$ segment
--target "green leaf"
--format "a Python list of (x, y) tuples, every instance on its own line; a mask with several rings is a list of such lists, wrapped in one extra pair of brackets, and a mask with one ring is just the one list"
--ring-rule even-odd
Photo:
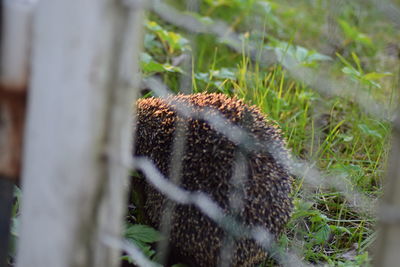
[(163, 30), (161, 26), (159, 24), (154, 21), (149, 21), (146, 23), (146, 27), (150, 30), (157, 32), (158, 32)]
[(344, 65), (349, 67), (354, 68), (350, 62), (348, 61), (342, 56), (338, 53), (336, 53), (336, 56), (341, 60)]
[(155, 61), (150, 55), (146, 53), (142, 53), (141, 56), (141, 60), (140, 62), (142, 71), (146, 73), (157, 72), (176, 72), (181, 73), (183, 72), (181, 68), (171, 65), (167, 63), (162, 64)]
[(308, 60), (311, 61), (329, 61), (333, 59), (329, 56), (319, 53), (315, 51), (310, 51), (308, 55)]
[(162, 64), (161, 64), (153, 61), (146, 64), (141, 65), (142, 70), (145, 72), (164, 72), (165, 70)]
[(357, 38), (356, 40), (358, 40), (358, 41), (366, 46), (371, 47), (373, 47), (373, 43), (369, 36), (365, 35), (367, 34), (360, 33)]
[(317, 244), (321, 244), (326, 242), (329, 238), (331, 231), (330, 226), (325, 224), (315, 233), (314, 238), (315, 236), (315, 241)]
[(350, 75), (356, 78), (357, 78), (361, 77), (361, 73), (352, 67), (343, 67), (342, 70), (343, 73)]
[(14, 237), (18, 237), (19, 235), (20, 230), (19, 232), (20, 227), (19, 224), (20, 224), (19, 221), (19, 216), (12, 218), (11, 221), (11, 235), (16, 236)]
[(305, 91), (301, 92), (298, 96), (298, 98), (304, 101), (313, 101), (317, 99), (317, 97), (315, 93), (314, 92), (310, 92)]
[(163, 65), (154, 61), (150, 61), (152, 62), (144, 63), (141, 62), (141, 69), (145, 72), (147, 73), (152, 72), (164, 72), (165, 70)]
[(361, 62), (358, 56), (353, 52), (351, 54), (353, 59), (356, 64), (358, 71), (358, 72), (363, 73), (361, 66)]
[(139, 241), (146, 243), (151, 243), (156, 242), (162, 239), (161, 234), (157, 231), (151, 227), (145, 225), (135, 224), (134, 225), (130, 225), (126, 228), (125, 232), (125, 236), (127, 239)]
[(134, 262), (132, 258), (128, 255), (125, 255), (121, 257), (122, 262), (123, 261), (126, 261), (132, 264)]
[(134, 242), (136, 245), (143, 253), (144, 254), (149, 258), (151, 258), (155, 253), (156, 252), (152, 249), (150, 245), (144, 243), (139, 241), (132, 240), (131, 242)]
[(353, 135), (339, 134), (338, 137), (343, 138), (341, 139), (345, 142), (351, 142), (354, 138), (354, 136)]
[(310, 220), (311, 222), (316, 223), (326, 223), (328, 221), (328, 217), (324, 214), (322, 214), (318, 209), (316, 213)]
[(306, 61), (308, 56), (309, 52), (306, 48), (299, 46), (297, 46), (295, 51), (295, 55), (297, 59), (301, 62), (304, 61)]
[(286, 42), (281, 41), (274, 39), (276, 40), (270, 40), (269, 45), (264, 48), (269, 49), (272, 47), (277, 55), (279, 60), (282, 61), (286, 55), (287, 56), (291, 57), (297, 60), (301, 63), (306, 65), (310, 65), (318, 61), (322, 61), (333, 60), (330, 57), (319, 53), (314, 50), (310, 50), (304, 47), (300, 46), (293, 45)]
[(376, 137), (381, 138), (383, 138), (381, 134), (377, 131), (369, 128), (367, 125), (363, 124), (359, 124), (358, 127), (363, 133), (367, 135)]
[(174, 66), (168, 63), (164, 63), (166, 64), (162, 64), (163, 69), (168, 72), (184, 73), (183, 72), (183, 70), (179, 67)]
[(175, 50), (180, 50), (178, 51), (184, 50), (185, 46), (189, 44), (189, 41), (181, 36), (181, 35), (174, 32), (165, 32), (164, 36), (163, 34), (165, 40), (167, 41), (172, 50), (171, 52), (175, 52)]
[(160, 42), (155, 39), (157, 38), (154, 34), (148, 33), (147, 32), (144, 36), (144, 46), (147, 50), (152, 51), (154, 51), (154, 49), (161, 49), (162, 47), (162, 46)]
[(362, 44), (369, 47), (373, 47), (374, 46), (372, 41), (371, 40), (366, 34), (362, 33), (355, 27), (350, 25), (347, 21), (340, 19), (338, 19), (339, 24), (341, 27), (343, 32), (346, 37), (347, 38), (353, 41), (358, 41)]
[(168, 31), (164, 29), (158, 24), (154, 21), (148, 21), (146, 24), (147, 29), (156, 34), (161, 41), (168, 46), (167, 52), (170, 54), (180, 51), (188, 50), (190, 49), (189, 45), (189, 41), (181, 35), (175, 32)]
[(232, 70), (234, 69), (222, 68), (219, 70), (215, 70), (211, 72), (211, 76), (212, 76), (219, 79), (223, 79), (236, 80), (236, 76), (234, 71)]
[[(128, 238), (128, 241), (132, 243), (140, 249), (141, 251), (147, 258), (152, 259), (152, 258), (155, 254), (155, 252), (151, 247), (151, 246), (142, 242), (135, 240), (129, 240)], [(132, 257), (128, 255), (125, 255), (121, 257), (121, 259), (129, 262), (130, 263), (134, 263), (134, 261)], [(154, 266), (159, 266), (156, 262)]]
[(358, 37), (357, 36), (359, 33), (356, 29), (351, 26), (350, 25), (346, 20), (338, 19), (339, 24), (341, 27), (346, 37), (351, 39), (354, 40)]
[(293, 220), (298, 218), (311, 216), (315, 215), (315, 211), (311, 209), (313, 205), (313, 203), (304, 201), (296, 199), (294, 202), (295, 207), (294, 212), (292, 215), (292, 218)]
[(329, 226), (331, 230), (334, 234), (341, 234), (346, 233), (350, 235), (352, 234), (346, 227), (333, 225), (329, 225)]
[(384, 77), (390, 76), (394, 75), (393, 74), (389, 72), (380, 73), (374, 72), (370, 72), (372, 73), (365, 74), (363, 77), (363, 79), (371, 81), (374, 80), (378, 80)]
[(153, 61), (153, 59), (151, 55), (147, 53), (141, 53), (141, 56), (140, 61), (144, 63), (148, 63), (152, 61)]
[(208, 73), (204, 73), (198, 72), (199, 73), (195, 73), (195, 77), (196, 79), (207, 83), (208, 82), (210, 81), (209, 76), (209, 74)]
[(10, 245), (8, 253), (12, 258), (15, 258), (16, 254), (17, 247), (19, 236), (19, 217), (15, 217), (11, 219), (10, 241)]

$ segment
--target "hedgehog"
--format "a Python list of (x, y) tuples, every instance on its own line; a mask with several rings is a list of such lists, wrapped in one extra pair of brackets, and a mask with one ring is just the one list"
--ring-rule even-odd
[[(148, 157), (165, 177), (170, 180), (174, 137), (179, 121), (185, 135), (183, 154), (181, 158), (181, 170), (179, 186), (190, 192), (202, 192), (219, 205), (225, 215), (233, 217), (247, 227), (260, 226), (268, 230), (276, 239), (282, 233), (292, 211), (292, 200), (290, 196), (292, 176), (284, 163), (290, 156), (277, 124), (266, 118), (256, 106), (250, 106), (238, 98), (216, 93), (200, 93), (187, 95), (174, 95), (163, 99), (154, 97), (137, 100), (137, 130), (135, 142), (134, 155)], [(215, 222), (193, 205), (177, 205), (173, 207), (169, 241), (174, 259), (190, 266), (217, 266), (227, 259), (221, 258), (221, 252), (228, 233)], [(248, 237), (234, 237), (229, 266), (253, 266), (266, 260), (268, 256), (262, 247)], [(168, 199), (149, 183), (144, 184), (144, 210), (149, 224), (159, 230), (162, 224), (161, 219)], [(242, 144), (230, 139), (213, 126), (205, 117), (216, 114), (223, 116), (229, 125), (234, 125), (247, 132), (254, 142), (250, 149), (248, 144)], [(245, 167), (244, 178), (239, 185), (232, 182), (238, 152), (241, 156), (241, 162)], [(196, 114), (201, 112), (207, 116), (190, 116), (183, 114), (179, 107), (183, 107)], [(239, 196), (241, 204), (233, 208), (232, 201), (234, 195)], [(269, 149), (263, 149), (265, 143)]]

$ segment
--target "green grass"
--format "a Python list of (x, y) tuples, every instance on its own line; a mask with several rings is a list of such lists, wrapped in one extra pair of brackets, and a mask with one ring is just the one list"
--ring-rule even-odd
[[(332, 77), (340, 79), (350, 79), (354, 86), (369, 93), (371, 97), (386, 107), (395, 107), (397, 102), (395, 89), (398, 85), (399, 58), (386, 50), (396, 45), (400, 34), (375, 8), (367, 4), (361, 6), (358, 1), (349, 1), (339, 7), (330, 6), (327, 1), (318, 0), (282, 1), (239, 1), (210, 0), (201, 2), (200, 9), (196, 15), (204, 20), (224, 20), (236, 31), (243, 34), (243, 53), (234, 52), (211, 35), (204, 34), (192, 36), (196, 49), (187, 41), (190, 37), (187, 33), (161, 20), (154, 14), (149, 14), (145, 44), (146, 52), (152, 58), (142, 65), (145, 77), (158, 74), (169, 87), (177, 92), (181, 75), (192, 75), (193, 92), (220, 92), (243, 99), (248, 103), (257, 106), (281, 127), (290, 149), (295, 156), (313, 163), (326, 174), (344, 177), (356, 189), (374, 201), (382, 195), (382, 183), (389, 149), (390, 123), (367, 114), (357, 105), (353, 98), (329, 97), (292, 78), (281, 65), (264, 66), (251, 60), (248, 54), (248, 42), (254, 41), (299, 58), (304, 66), (316, 70), (323, 68), (329, 71)], [(279, 240), (283, 250), (290, 248), (298, 253), (306, 262), (327, 264), (333, 266), (368, 266), (371, 261), (371, 245), (375, 239), (376, 218), (349, 203), (335, 188), (316, 188), (306, 191), (303, 184), (305, 177), (296, 177), (293, 188), (295, 210), (285, 233)], [(189, 50), (193, 58), (193, 73), (186, 73), (179, 65), (171, 67), (175, 58)], [(337, 32), (337, 39), (334, 47), (330, 47), (326, 25), (328, 16), (332, 16)], [(182, 7), (182, 1), (169, 1), (178, 7)], [(266, 262), (264, 266), (271, 266), (274, 262)]]
[[(387, 138), (390, 131), (388, 123), (379, 121), (366, 115), (351, 101), (337, 97), (328, 99), (302, 84), (290, 79), (282, 68), (277, 66), (265, 73), (260, 72), (259, 66), (252, 66), (246, 57), (238, 66), (235, 80), (223, 80), (223, 90), (258, 106), (262, 111), (279, 124), (294, 155), (316, 163), (318, 167), (328, 173), (339, 175), (345, 175), (351, 184), (370, 197), (375, 198), (381, 194), (381, 180), (387, 153)], [(294, 247), (308, 261), (314, 263), (325, 262), (332, 265), (342, 264), (364, 264), (370, 260), (367, 251), (374, 238), (374, 219), (347, 204), (346, 200), (335, 190), (320, 190), (303, 192), (301, 185), (302, 178), (296, 179), (295, 210), (287, 232), (282, 238), (282, 242), (288, 247)], [(208, 84), (205, 88), (213, 87)]]

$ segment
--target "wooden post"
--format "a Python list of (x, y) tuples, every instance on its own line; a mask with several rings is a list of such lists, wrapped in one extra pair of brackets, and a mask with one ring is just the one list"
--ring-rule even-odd
[(374, 254), (374, 266), (385, 267), (399, 266), (400, 262), (400, 182), (400, 117), (397, 117), (393, 125), (392, 140), (392, 148), (389, 160), (384, 189), (384, 196), (378, 211), (380, 228), (379, 228), (377, 241), (373, 250)]
[(110, 0), (72, 0), (64, 1), (40, 0), (37, 6), (34, 24), (33, 62), (25, 139), (23, 173), (23, 195), (20, 237), (17, 260), (17, 266), (100, 266), (117, 266), (120, 253), (119, 249), (108, 245), (104, 240), (110, 237), (119, 238), (125, 207), (124, 198), (128, 174), (127, 162), (131, 153), (132, 119), (132, 104), (135, 100), (135, 88), (138, 82), (136, 61), (141, 41), (140, 29), (142, 24), (140, 6), (131, 9), (123, 5), (122, 1)]

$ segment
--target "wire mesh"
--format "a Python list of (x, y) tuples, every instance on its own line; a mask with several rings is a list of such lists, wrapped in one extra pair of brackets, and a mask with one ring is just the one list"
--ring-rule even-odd
[[(266, 229), (259, 226), (249, 227), (239, 222), (232, 216), (226, 215), (222, 209), (208, 196), (201, 192), (190, 192), (179, 187), (182, 170), (182, 158), (185, 148), (185, 125), (180, 122), (176, 126), (171, 160), (170, 177), (165, 177), (148, 158), (138, 157), (133, 158), (134, 166), (143, 173), (147, 181), (168, 199), (162, 214), (162, 221), (165, 222), (160, 230), (167, 238), (159, 243), (158, 250), (167, 252), (173, 210), (176, 204), (194, 205), (204, 214), (215, 222), (228, 233), (220, 250), (221, 266), (228, 266), (233, 252), (233, 238), (245, 237), (253, 239), (280, 264), (284, 266), (310, 266), (294, 249), (286, 251), (280, 249), (270, 232)], [(290, 170), (292, 175), (305, 183), (304, 190), (314, 190), (322, 188), (336, 188), (351, 207), (375, 217), (376, 209), (376, 200), (368, 197), (351, 184), (344, 176), (327, 174), (315, 168), (315, 162), (310, 162), (290, 154), (290, 159), (274, 153), (269, 143), (262, 143), (240, 127), (232, 123), (216, 110), (208, 109), (197, 109), (189, 108), (181, 103), (174, 103), (170, 96), (174, 93), (157, 77), (149, 77), (142, 80), (143, 87), (150, 89), (153, 94), (163, 99), (167, 103), (174, 106), (174, 111), (184, 118), (198, 119), (206, 122), (215, 131), (222, 134), (243, 149), (242, 153), (236, 153), (233, 174), (231, 181), (234, 187), (241, 184), (248, 171), (243, 163), (247, 152), (264, 151), (271, 153), (275, 160)], [(373, 99), (368, 93), (357, 87), (350, 81), (339, 79), (330, 74), (328, 70), (315, 70), (304, 67), (299, 61), (287, 54), (283, 55), (275, 50), (259, 49), (259, 44), (250, 42), (247, 45), (249, 55), (253, 61), (268, 66), (279, 63), (288, 71), (293, 78), (306, 84), (310, 87), (327, 96), (339, 96), (352, 99), (367, 113), (376, 118), (388, 121), (394, 121), (394, 111)], [(192, 34), (211, 34), (240, 54), (243, 49), (243, 43), (241, 35), (233, 31), (225, 22), (216, 21), (212, 24), (205, 24), (189, 14), (180, 11), (162, 1), (154, 0), (149, 3), (148, 8), (164, 20)], [(386, 14), (389, 21), (399, 26), (399, 9), (389, 1), (376, 1), (370, 0), (369, 2), (379, 8), (382, 13)], [(140, 266), (147, 266), (153, 265), (137, 249), (125, 243), (116, 242), (112, 244), (121, 247), (131, 255)], [(190, 93), (192, 68), (190, 54), (185, 54), (184, 72), (189, 75), (181, 77), (181, 92)], [(340, 8), (340, 1), (332, 1), (333, 10), (327, 20), (327, 26), (331, 32), (337, 31), (333, 18)], [(231, 198), (230, 207), (233, 212), (240, 210), (242, 198)], [(188, 10), (197, 11), (198, 1), (190, 1)], [(338, 41), (334, 33), (327, 42), (334, 43)], [(164, 264), (166, 254), (160, 260)], [(125, 1), (129, 4), (135, 1)]]

